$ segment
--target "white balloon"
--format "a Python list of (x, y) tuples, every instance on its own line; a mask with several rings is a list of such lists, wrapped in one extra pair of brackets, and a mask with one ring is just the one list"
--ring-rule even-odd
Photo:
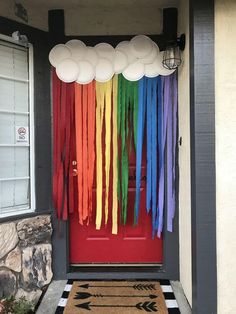
[(171, 69), (173, 70), (165, 69), (163, 66), (163, 69), (158, 73), (163, 76), (167, 76), (170, 75), (176, 71), (176, 69)]
[(123, 41), (122, 41), (117, 44), (115, 49), (117, 50), (118, 49), (119, 50), (126, 49), (126, 46), (129, 45), (129, 41), (127, 40)]
[(84, 60), (90, 62), (94, 67), (98, 64), (99, 58), (99, 57), (96, 51), (93, 47), (87, 47), (86, 52), (84, 58)]
[(56, 67), (62, 60), (66, 59), (71, 57), (71, 53), (69, 49), (63, 44), (59, 44), (55, 46), (51, 49), (51, 50), (49, 54), (49, 60), (52, 66)]
[(109, 44), (107, 43), (98, 43), (94, 48), (97, 53), (98, 53), (99, 57), (107, 59), (112, 62), (113, 62), (115, 55), (115, 51), (113, 47)]
[(95, 79), (99, 82), (105, 82), (110, 80), (114, 74), (114, 71), (112, 63), (107, 59), (103, 58), (100, 58), (95, 70)]
[(163, 76), (167, 76), (175, 72), (176, 69), (169, 70), (169, 69), (164, 68), (163, 63), (162, 64), (164, 52), (163, 51), (161, 52), (157, 55), (157, 62), (161, 65), (160, 68), (159, 74)]
[(156, 61), (155, 63), (156, 59), (152, 64), (145, 65), (145, 76), (151, 78), (155, 77), (159, 75), (159, 65), (156, 66)]
[(138, 58), (144, 58), (148, 56), (151, 52), (153, 46), (152, 44), (152, 40), (148, 37), (144, 35), (137, 35), (131, 39), (130, 44), (132, 53)]
[(124, 52), (117, 50), (115, 51), (114, 66), (114, 70), (115, 74), (119, 74), (123, 72), (122, 71), (128, 66), (128, 58)]
[(75, 61), (78, 61), (83, 60), (84, 56), (86, 52), (86, 45), (81, 41), (76, 39), (72, 39), (66, 43), (66, 46), (70, 49), (72, 57)]
[(155, 42), (152, 42), (152, 49), (148, 56), (144, 57), (146, 58), (142, 58), (138, 59), (141, 60), (139, 61), (145, 64), (149, 64), (153, 62), (159, 53), (159, 48)]
[(91, 83), (95, 76), (95, 70), (92, 64), (87, 61), (79, 61), (78, 63), (80, 71), (79, 72), (78, 78), (77, 78), (76, 82), (82, 84), (86, 84)]
[(140, 79), (144, 76), (145, 72), (144, 64), (139, 61), (135, 61), (135, 62), (129, 65), (122, 73), (125, 78), (130, 81), (136, 81)]
[(113, 75), (123, 73), (123, 75), (127, 80), (136, 81), (140, 79), (145, 75), (150, 78), (160, 75), (166, 76), (172, 74), (175, 70), (165, 69), (162, 64), (163, 56), (163, 52), (160, 52), (158, 46), (148, 37), (144, 35), (138, 35), (131, 39), (131, 41), (123, 41), (118, 44), (115, 49), (110, 44), (104, 43), (100, 43), (93, 47), (87, 47), (81, 40), (75, 39), (68, 41), (66, 45), (60, 44), (56, 45), (49, 53), (49, 61), (56, 69), (56, 73), (61, 80), (68, 83), (71, 82), (76, 81), (81, 84), (87, 84), (95, 78), (98, 82), (105, 82), (111, 79)]
[(70, 59), (65, 59), (59, 63), (56, 68), (56, 71), (58, 78), (64, 82), (69, 83), (74, 82), (77, 78), (79, 74), (79, 67), (77, 63), (74, 60)]
[(158, 59), (156, 57), (155, 60), (150, 64), (146, 64), (145, 67), (145, 76), (151, 78), (158, 76), (160, 73), (162, 65)]
[(152, 64), (146, 64), (145, 67), (145, 76), (149, 77), (150, 78), (155, 77), (159, 75), (161, 75), (166, 76), (171, 74), (176, 70), (169, 70), (164, 68), (162, 63), (163, 57), (163, 52), (160, 52), (155, 59)]
[(72, 48), (75, 47), (81, 47), (81, 49), (85, 49), (86, 47), (85, 43), (80, 40), (76, 39), (71, 39), (73, 40), (70, 40), (65, 44), (66, 46), (71, 48), (72, 46)]
[(128, 63), (130, 64), (136, 61), (137, 61), (137, 59), (132, 52), (130, 45), (130, 42), (128, 41), (123, 41), (121, 42), (117, 45), (115, 49), (116, 51), (120, 51), (126, 54), (126, 55), (128, 59)]

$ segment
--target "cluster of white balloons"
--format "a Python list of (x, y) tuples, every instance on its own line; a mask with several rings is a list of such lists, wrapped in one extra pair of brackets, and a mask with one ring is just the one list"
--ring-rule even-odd
[(144, 35), (137, 35), (129, 41), (122, 41), (114, 49), (109, 43), (100, 43), (93, 47), (86, 46), (81, 40), (73, 39), (64, 44), (59, 44), (52, 48), (49, 54), (49, 61), (56, 69), (57, 76), (63, 81), (67, 83), (73, 82), (75, 81), (81, 84), (88, 84), (94, 79), (99, 82), (105, 82), (111, 79), (113, 75), (122, 73), (127, 80), (136, 81), (140, 79), (144, 76), (151, 78), (160, 75), (169, 75), (175, 71), (166, 69), (162, 66), (163, 52), (160, 51), (156, 43), (154, 42), (148, 37)]

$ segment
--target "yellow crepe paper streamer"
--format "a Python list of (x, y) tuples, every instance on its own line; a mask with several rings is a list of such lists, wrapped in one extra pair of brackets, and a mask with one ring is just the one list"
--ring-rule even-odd
[(117, 163), (118, 157), (118, 140), (117, 119), (117, 107), (118, 79), (118, 75), (115, 75), (113, 78), (112, 95), (113, 93), (113, 137), (112, 141), (113, 147), (113, 185), (112, 196), (113, 200), (112, 205), (112, 234), (117, 234), (118, 232), (118, 197), (117, 193), (118, 167)]
[(104, 116), (105, 96), (104, 92), (105, 90), (104, 85), (105, 83), (96, 82), (96, 187), (97, 191), (96, 196), (96, 229), (100, 229), (101, 228), (102, 218), (102, 201), (103, 179), (103, 167), (102, 146), (102, 138), (103, 120)]
[(108, 206), (109, 196), (110, 176), (110, 167), (111, 139), (111, 108), (112, 102), (111, 104), (112, 98), (112, 80), (106, 82), (104, 88), (105, 86), (104, 94), (105, 92), (105, 175), (106, 179), (105, 194), (105, 224), (107, 224), (108, 218)]
[[(97, 181), (97, 193), (96, 197), (97, 201), (96, 222), (96, 229), (101, 229), (103, 210), (102, 206), (103, 204), (103, 199), (102, 195), (103, 189), (103, 158), (102, 141), (103, 127), (104, 113), (105, 115), (105, 225), (108, 221), (109, 209), (109, 194), (110, 182), (111, 148), (111, 130), (112, 108), (112, 79), (110, 81), (103, 83), (96, 82), (96, 99), (97, 103), (96, 108), (96, 153), (97, 171), (96, 175)], [(115, 224), (117, 224), (117, 211), (118, 205), (115, 204), (114, 216)], [(114, 202), (118, 203), (117, 202), (117, 196)], [(117, 232), (117, 226), (114, 232), (118, 233)], [(116, 121), (116, 119), (112, 118)], [(117, 151), (117, 144), (116, 148)]]

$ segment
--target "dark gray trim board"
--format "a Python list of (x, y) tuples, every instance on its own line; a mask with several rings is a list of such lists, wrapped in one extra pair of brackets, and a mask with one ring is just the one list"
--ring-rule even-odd
[(214, 85), (215, 75), (214, 64), (215, 60), (214, 55), (214, 0), (190, 0), (190, 92), (191, 110), (190, 114), (191, 124), (191, 186), (192, 208), (192, 261), (193, 313), (202, 314), (217, 314), (217, 280), (216, 257), (216, 191), (215, 168), (215, 94)]

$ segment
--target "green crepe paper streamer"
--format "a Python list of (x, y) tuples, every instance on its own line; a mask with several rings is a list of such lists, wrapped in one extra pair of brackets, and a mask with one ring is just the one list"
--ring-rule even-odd
[(129, 156), (128, 151), (131, 149), (132, 137), (136, 148), (136, 144), (138, 105), (138, 82), (132, 82), (127, 80), (121, 75), (119, 75), (118, 80), (118, 94), (117, 113), (118, 135), (120, 137), (121, 141), (120, 158), (119, 156), (117, 161), (118, 169), (118, 198), (121, 199), (121, 215), (123, 224), (126, 224), (127, 218), (127, 209), (128, 193), (129, 171)]
[(137, 104), (138, 98), (138, 82), (133, 82), (125, 80), (126, 84), (127, 84), (126, 89), (126, 111), (128, 115), (128, 117), (126, 121), (127, 125), (126, 132), (127, 137), (129, 137), (129, 148), (131, 151), (132, 147), (132, 143), (134, 143), (135, 150), (136, 148), (136, 140), (137, 126), (137, 122), (138, 102)]
[(126, 140), (125, 142), (126, 135), (125, 123), (126, 113), (126, 86), (124, 78), (122, 76), (121, 85), (121, 120), (121, 131), (120, 129), (121, 137), (121, 151), (123, 152), (125, 149)]
[(125, 93), (124, 80), (122, 75), (120, 74), (118, 77), (118, 91), (117, 112), (117, 117), (118, 131), (118, 135), (121, 139), (121, 147), (119, 151), (120, 156), (118, 156), (117, 164), (118, 170), (118, 185), (117, 183), (118, 191), (118, 199), (123, 201), (121, 203), (122, 205), (121, 213), (122, 221), (123, 221), (124, 212), (123, 208), (124, 198), (124, 178), (123, 174), (124, 168), (124, 132), (125, 112), (124, 103), (125, 101), (124, 96), (125, 98)]
[(122, 220), (124, 225), (126, 224), (127, 216), (127, 208), (128, 188), (128, 174), (129, 170), (128, 157), (126, 141), (127, 139), (127, 125), (126, 120), (128, 116), (128, 102), (126, 90), (127, 89), (127, 85), (126, 81), (122, 76), (122, 82), (121, 86), (122, 90), (121, 105), (121, 164), (121, 182), (122, 204)]
[[(120, 73), (118, 76), (118, 89), (117, 98), (118, 96), (117, 103), (117, 128), (118, 136), (120, 136), (121, 124), (121, 100), (122, 90), (121, 86), (122, 80), (122, 76)], [(118, 150), (117, 163), (117, 167), (118, 171), (117, 172), (118, 176), (117, 181), (117, 190), (118, 200), (120, 200), (121, 192), (121, 172), (120, 174), (121, 169), (121, 165), (119, 153), (120, 153), (119, 148)]]
[(127, 118), (126, 122), (127, 124), (126, 131), (126, 135), (129, 140), (129, 142), (127, 143), (130, 153), (132, 146), (132, 142), (133, 132), (132, 127), (130, 129), (130, 125), (131, 127), (133, 123), (132, 124), (133, 106), (133, 82), (129, 81), (125, 81), (127, 82), (126, 93), (126, 100), (127, 98), (126, 105)]
[(121, 122), (121, 93), (122, 95), (121, 85), (122, 75), (120, 75), (122, 74), (118, 75), (118, 94), (117, 98), (118, 96), (117, 103), (117, 128), (118, 134), (120, 134)]
[[(125, 109), (125, 136), (126, 140), (128, 138), (129, 130), (129, 125), (128, 121), (129, 117), (129, 91), (130, 85), (128, 80), (127, 82), (124, 78), (123, 83), (125, 87), (125, 105), (124, 103)], [(125, 141), (125, 145), (127, 144)]]
[(122, 161), (122, 220), (124, 225), (126, 224), (127, 218), (127, 209), (128, 191), (128, 187), (129, 169), (129, 163), (127, 149), (123, 152)]

